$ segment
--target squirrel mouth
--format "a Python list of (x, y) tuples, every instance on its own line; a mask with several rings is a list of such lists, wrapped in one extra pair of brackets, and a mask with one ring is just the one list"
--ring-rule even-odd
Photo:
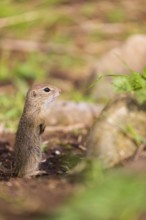
[(60, 95), (59, 91), (58, 93), (54, 94), (51, 99), (51, 100), (48, 101), (48, 103), (52, 102)]
[(53, 95), (53, 100), (57, 98), (60, 94), (60, 91), (59, 91)]

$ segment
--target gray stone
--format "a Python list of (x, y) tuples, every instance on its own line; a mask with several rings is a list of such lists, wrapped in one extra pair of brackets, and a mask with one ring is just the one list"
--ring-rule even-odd
[(87, 156), (96, 156), (102, 163), (106, 167), (111, 167), (117, 164), (123, 160), (133, 155), (138, 147), (139, 143), (137, 142), (138, 138), (146, 137), (146, 109), (144, 106), (140, 106), (133, 98), (129, 97), (122, 96), (122, 97), (115, 99), (111, 104), (107, 105), (98, 118), (95, 123), (89, 134), (87, 142)]
[(48, 116), (47, 125), (50, 126), (62, 125), (64, 126), (69, 125), (82, 124), (88, 127), (90, 127), (93, 123), (95, 119), (99, 114), (100, 113), (103, 106), (89, 103), (83, 103), (85, 102), (79, 103), (78, 103), (70, 101), (55, 101), (57, 102), (53, 102), (49, 107), (48, 112)]

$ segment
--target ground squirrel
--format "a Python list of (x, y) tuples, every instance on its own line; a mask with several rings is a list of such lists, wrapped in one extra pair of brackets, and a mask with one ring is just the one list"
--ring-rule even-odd
[(19, 122), (18, 129), (16, 134), (16, 138), (14, 147), (15, 163), (15, 171), (16, 175), (20, 177), (24, 176), (27, 177), (39, 174), (42, 171), (39, 171), (39, 164), (41, 161), (41, 147), (40, 149), (41, 141), (41, 135), (44, 131), (46, 125), (45, 121), (50, 101), (51, 102), (57, 97), (61, 94), (59, 89), (47, 84), (37, 84), (39, 85), (34, 85), (27, 93), (23, 112)]

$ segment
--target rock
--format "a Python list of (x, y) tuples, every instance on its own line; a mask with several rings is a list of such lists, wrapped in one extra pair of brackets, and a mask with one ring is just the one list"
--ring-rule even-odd
[(95, 119), (99, 114), (102, 108), (102, 105), (98, 105), (86, 103), (82, 102), (83, 103), (77, 103), (69, 101), (55, 101), (57, 102), (53, 102), (49, 107), (48, 112), (48, 118), (47, 122), (48, 126), (60, 125), (64, 125), (64, 126), (68, 125), (83, 124), (88, 127), (90, 127), (93, 123)]
[(146, 137), (146, 106), (141, 106), (131, 97), (127, 97), (123, 96), (116, 99), (110, 104), (105, 107), (98, 118), (90, 132), (87, 141), (87, 156), (96, 156), (102, 163), (106, 167), (111, 167), (117, 164), (123, 160), (133, 155), (138, 147), (137, 138)]
[(113, 73), (118, 74), (129, 73), (130, 70), (138, 71), (142, 71), (142, 70), (146, 64), (146, 35), (142, 35), (138, 34), (140, 35), (134, 35), (128, 38), (126, 42), (124, 43), (119, 47), (113, 49), (106, 54), (99, 60), (97, 65), (96, 67), (98, 72), (101, 73)]
[[(99, 74), (104, 74), (102, 75), (109, 74), (125, 74), (130, 73), (131, 70), (141, 72), (146, 65), (146, 35), (137, 34), (132, 36), (127, 39), (127, 41), (120, 46), (115, 48), (111, 50), (101, 57), (91, 70), (91, 73), (89, 78), (89, 82), (93, 81), (97, 78)], [(113, 96), (113, 91), (111, 83), (111, 77), (105, 77), (93, 90), (93, 94), (97, 99), (110, 97)]]

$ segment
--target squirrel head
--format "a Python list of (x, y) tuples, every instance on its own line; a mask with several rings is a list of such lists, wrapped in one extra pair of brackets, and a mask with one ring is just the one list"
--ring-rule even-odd
[[(27, 113), (32, 115), (33, 117), (33, 114), (40, 114), (43, 118), (43, 115), (45, 115), (47, 111), (49, 104), (57, 98), (60, 94), (61, 90), (51, 85), (47, 84), (37, 84), (39, 85), (34, 85), (28, 92), (26, 98), (24, 110)], [(39, 115), (38, 116), (39, 118)]]

